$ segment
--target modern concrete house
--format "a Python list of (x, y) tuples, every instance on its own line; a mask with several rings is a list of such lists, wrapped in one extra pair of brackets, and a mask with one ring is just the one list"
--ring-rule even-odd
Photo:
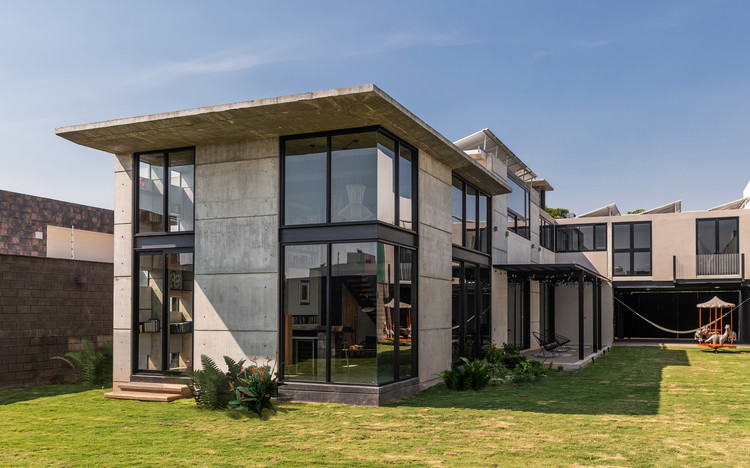
[[(168, 382), (195, 365), (201, 353), (221, 362), (221, 357), (277, 356), (287, 396), (305, 400), (379, 404), (414, 392), (438, 382), (436, 375), (462, 356), (479, 356), (490, 343), (534, 347), (532, 332), (566, 334), (576, 346), (581, 361), (606, 349), (613, 341), (612, 290), (608, 270), (596, 262), (555, 253), (555, 221), (542, 210), (551, 184), (539, 178), (488, 129), (452, 143), (374, 85), (347, 88), (60, 128), (55, 133), (71, 141), (115, 155), (114, 382), (116, 394), (133, 382)], [(595, 227), (597, 248), (608, 248), (610, 233)]]

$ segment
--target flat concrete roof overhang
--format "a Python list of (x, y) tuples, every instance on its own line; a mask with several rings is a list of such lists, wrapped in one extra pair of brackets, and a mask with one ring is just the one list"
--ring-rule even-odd
[(75, 143), (110, 153), (125, 154), (144, 151), (299, 134), (380, 125), (445, 164), (466, 180), (492, 195), (507, 193), (511, 191), (507, 183), (472, 159), (459, 148), (373, 84), (322, 91), (129, 118), (58, 128), (56, 134)]

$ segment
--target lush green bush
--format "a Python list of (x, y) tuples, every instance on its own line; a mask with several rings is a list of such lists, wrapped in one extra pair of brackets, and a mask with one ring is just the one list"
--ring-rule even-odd
[(103, 342), (103, 352), (97, 350), (91, 341), (84, 339), (81, 340), (83, 351), (72, 351), (67, 353), (63, 356), (54, 356), (52, 359), (62, 360), (72, 367), (78, 379), (90, 385), (94, 385), (98, 384), (111, 382), (113, 361), (112, 344), (105, 340)]
[(517, 347), (511, 344), (504, 344), (501, 348), (491, 345), (488, 349), (485, 355), (485, 359), (492, 364), (500, 364), (511, 371), (517, 367), (522, 362), (526, 361), (528, 359), (521, 354)]
[(262, 417), (263, 409), (268, 409), (275, 413), (276, 411), (271, 402), (271, 398), (281, 396), (278, 389), (281, 384), (278, 380), (279, 375), (269, 363), (271, 359), (267, 357), (265, 365), (259, 366), (256, 359), (252, 360), (253, 364), (246, 367), (237, 374), (237, 385), (231, 385), (236, 398), (228, 403), (228, 408), (254, 412)]
[(245, 359), (238, 362), (227, 356), (223, 356), (229, 372), (222, 371), (212, 359), (205, 355), (201, 355), (201, 362), (203, 369), (186, 372), (186, 374), (190, 379), (188, 385), (194, 397), (198, 407), (206, 409), (220, 409), (227, 408), (228, 404), (234, 397), (234, 393), (232, 389), (236, 384), (237, 375), (241, 372)]
[(510, 370), (501, 363), (498, 362), (494, 363), (486, 361), (487, 363), (487, 369), (490, 376), (494, 381), (501, 381), (505, 379), (509, 375), (513, 372)]
[(443, 379), (448, 389), (462, 391), (470, 389), (475, 391), (479, 390), (487, 385), (491, 379), (488, 363), (484, 360), (476, 360), (472, 362), (465, 358), (461, 358), (463, 364), (452, 364), (450, 370), (443, 371), (439, 374)]
[(511, 381), (515, 383), (523, 383), (532, 381), (546, 374), (546, 368), (542, 362), (529, 360), (525, 360), (518, 365), (513, 371), (511, 378)]

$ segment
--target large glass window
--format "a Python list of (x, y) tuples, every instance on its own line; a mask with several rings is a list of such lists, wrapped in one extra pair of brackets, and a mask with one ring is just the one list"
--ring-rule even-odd
[(284, 222), (288, 225), (325, 223), (327, 219), (326, 188), (327, 156), (327, 140), (324, 136), (313, 138), (293, 139), (285, 141), (284, 178), (285, 182), (284, 205)]
[(508, 230), (528, 239), (530, 238), (530, 228), (529, 224), (530, 210), (530, 197), (528, 189), (511, 177), (508, 177), (508, 183), (512, 190), (507, 196)]
[(138, 255), (138, 265), (136, 299), (138, 305), (136, 342), (138, 359), (136, 368), (140, 371), (160, 371), (181, 372), (192, 370), (193, 360), (193, 254), (189, 252), (173, 253), (146, 253)]
[[(137, 233), (190, 232), (194, 231), (194, 166), (195, 162), (194, 149), (183, 149), (146, 153), (137, 155), (138, 183), (137, 194), (138, 202)], [(164, 217), (165, 209), (169, 216)]]
[(489, 228), (491, 224), (489, 196), (480, 191), (475, 187), (467, 183), (460, 178), (454, 175), (452, 187), (452, 242), (457, 245), (487, 253), (490, 251)]
[(651, 275), (651, 222), (641, 222), (639, 223), (621, 223), (613, 224), (613, 276), (646, 276)]
[(454, 261), (452, 265), (453, 272), (452, 287), (452, 331), (451, 335), (452, 345), (452, 358), (454, 362), (458, 362), (462, 356), (471, 360), (483, 356), (484, 352), (490, 344), (490, 277), (489, 268), (466, 262)]
[(696, 221), (696, 246), (697, 262), (696, 266), (698, 275), (723, 275), (738, 274), (740, 270), (739, 245), (739, 229), (738, 218), (721, 218), (719, 219), (700, 219)]
[(302, 245), (288, 245), (284, 247), (284, 378), (289, 380), (320, 381), (360, 384), (382, 384), (412, 376), (412, 270), (413, 253), (407, 249), (379, 242), (361, 242)]
[(520, 349), (527, 349), (530, 345), (530, 322), (529, 299), (529, 280), (524, 278), (514, 277), (509, 277), (508, 282), (508, 306), (507, 310), (508, 316), (508, 330), (507, 343), (512, 344)]
[(556, 227), (557, 235), (556, 252), (574, 252), (603, 251), (607, 250), (606, 230), (606, 224), (588, 224), (584, 225), (567, 225), (563, 226), (559, 225)]
[[(413, 179), (415, 151), (402, 142), (387, 135), (382, 130), (368, 130), (359, 132), (336, 132), (321, 136), (309, 137), (288, 137), (283, 140), (284, 156), (284, 225), (363, 222), (376, 220), (410, 229), (414, 229)], [(327, 175), (330, 166), (330, 181)]]
[(555, 239), (555, 227), (551, 222), (544, 218), (540, 217), (540, 245), (545, 248), (549, 250), (554, 251)]

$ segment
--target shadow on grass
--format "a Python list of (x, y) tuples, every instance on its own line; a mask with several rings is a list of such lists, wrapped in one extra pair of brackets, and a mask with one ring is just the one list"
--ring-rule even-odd
[(477, 409), (482, 410), (506, 410), (561, 414), (592, 414), (656, 415), (659, 411), (662, 374), (666, 366), (689, 366), (686, 351), (677, 349), (635, 348), (616, 348), (580, 371), (572, 373), (562, 373), (551, 370), (549, 375), (534, 382), (520, 385), (511, 384), (491, 385), (478, 392), (460, 392), (450, 391), (442, 384), (396, 403), (391, 406)]
[(101, 386), (93, 386), (76, 383), (64, 383), (60, 384), (54, 384), (38, 385), (0, 389), (0, 406), (47, 397), (78, 393), (84, 392), (101, 388)]

